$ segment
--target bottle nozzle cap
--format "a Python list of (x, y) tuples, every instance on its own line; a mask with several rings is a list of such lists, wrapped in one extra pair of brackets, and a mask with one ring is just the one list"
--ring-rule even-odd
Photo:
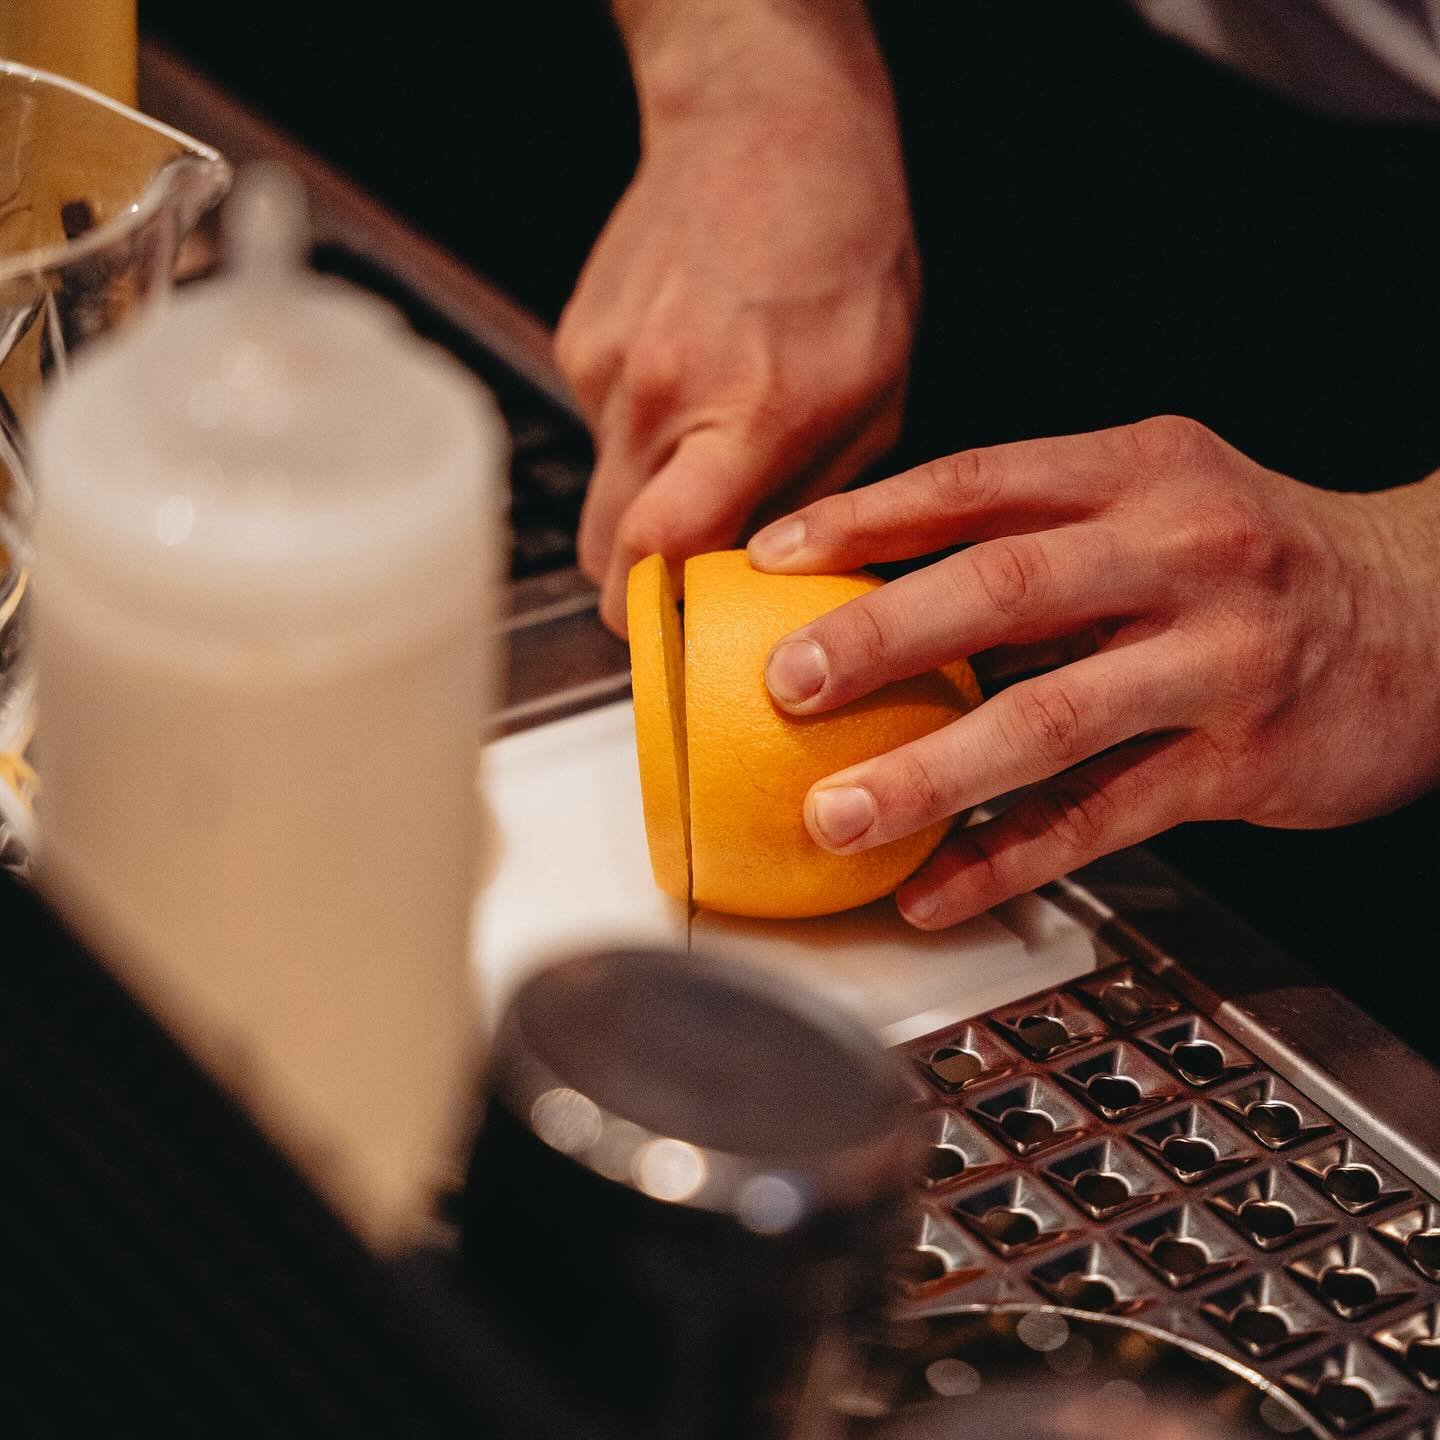
[(310, 238), (308, 208), (303, 186), (290, 170), (273, 163), (261, 162), (242, 169), (224, 213), (226, 250), (233, 270), (251, 283), (267, 284), (288, 281), (303, 265)]

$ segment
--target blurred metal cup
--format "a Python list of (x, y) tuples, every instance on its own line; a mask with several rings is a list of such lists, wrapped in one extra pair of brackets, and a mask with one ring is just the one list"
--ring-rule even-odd
[(829, 1397), (852, 1361), (852, 1330), (901, 1246), (900, 1204), (914, 1184), (922, 1142), (907, 1091), (894, 1062), (869, 1033), (825, 1007), (746, 970), (683, 955), (631, 951), (576, 959), (541, 974), (519, 992), (496, 1038), (487, 1110), (462, 1199), (462, 1248), (468, 1286), (518, 1343), (543, 1360), (553, 1381), (628, 1440), (726, 1440), (829, 1435), (840, 1423)]

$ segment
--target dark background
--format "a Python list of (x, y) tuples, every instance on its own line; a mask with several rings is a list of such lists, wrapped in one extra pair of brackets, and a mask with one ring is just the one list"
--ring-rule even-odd
[[(1440, 465), (1440, 422), (1435, 363), (1440, 307), (1434, 260), (1440, 132), (1320, 117), (1149, 34), (1116, 0), (890, 0), (874, 8), (899, 95), (928, 290), (907, 434), (895, 463), (978, 444), (1095, 428), (1169, 411), (1195, 416), (1263, 463), (1321, 486), (1366, 490), (1411, 481)], [(635, 164), (636, 120), (622, 50), (596, 0), (460, 5), (418, 0), (376, 22), (358, 7), (259, 0), (225, 10), (172, 0), (141, 0), (141, 21), (549, 320), (556, 319), (588, 247)], [(1435, 796), (1397, 815), (1335, 833), (1283, 833), (1227, 824), (1183, 826), (1154, 848), (1434, 1057), (1440, 1058), (1439, 988), (1430, 901), (1440, 875)]]

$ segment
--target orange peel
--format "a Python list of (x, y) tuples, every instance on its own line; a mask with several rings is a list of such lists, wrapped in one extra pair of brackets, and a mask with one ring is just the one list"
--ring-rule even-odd
[(684, 632), (665, 562), (656, 554), (639, 561), (629, 574), (627, 598), (637, 745), (645, 822), (653, 873), (659, 888), (702, 909), (766, 918), (800, 918), (835, 913), (888, 895), (929, 856), (949, 828), (949, 820), (865, 851), (838, 856), (817, 846), (803, 823), (803, 800), (814, 782), (939, 729), (982, 703), (979, 686), (964, 660), (897, 683), (822, 715), (798, 718), (776, 707), (764, 682), (768, 652), (780, 638), (883, 583), (871, 575), (775, 576), (754, 570), (742, 550), (696, 556), (686, 563)]

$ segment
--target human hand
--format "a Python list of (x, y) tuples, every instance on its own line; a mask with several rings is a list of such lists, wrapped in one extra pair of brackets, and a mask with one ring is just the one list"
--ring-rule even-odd
[(815, 842), (837, 853), (866, 849), (1021, 787), (1036, 786), (997, 818), (957, 830), (896, 895), (902, 914), (918, 928), (939, 929), (1184, 820), (1233, 818), (1289, 829), (1335, 826), (1390, 811), (1440, 781), (1440, 478), (1375, 496), (1322, 493), (1257, 465), (1194, 421), (1165, 417), (1109, 431), (959, 453), (860, 491), (826, 498), (754, 536), (750, 559), (766, 571), (825, 572), (907, 557), (965, 541), (980, 542), (837, 610), (779, 642), (766, 674), (774, 700), (792, 714), (819, 713), (961, 655), (1043, 653), (1064, 637), (1092, 634), (1094, 652), (1012, 686), (936, 734), (816, 783), (806, 798), (805, 821)]
[[(846, 1), (815, 6), (657, 6), (659, 35), (636, 23), (628, 33), (645, 140), (640, 168), (589, 257), (557, 333), (557, 358), (595, 434), (598, 456), (578, 535), (581, 567), (602, 587), (601, 615), (623, 634), (625, 577), (636, 559), (658, 550), (672, 560), (732, 544), (770, 502), (774, 514), (838, 488), (890, 447), (898, 434), (918, 292), (918, 270), (891, 94), (861, 6)], [(679, 23), (695, 15), (698, 34)]]

